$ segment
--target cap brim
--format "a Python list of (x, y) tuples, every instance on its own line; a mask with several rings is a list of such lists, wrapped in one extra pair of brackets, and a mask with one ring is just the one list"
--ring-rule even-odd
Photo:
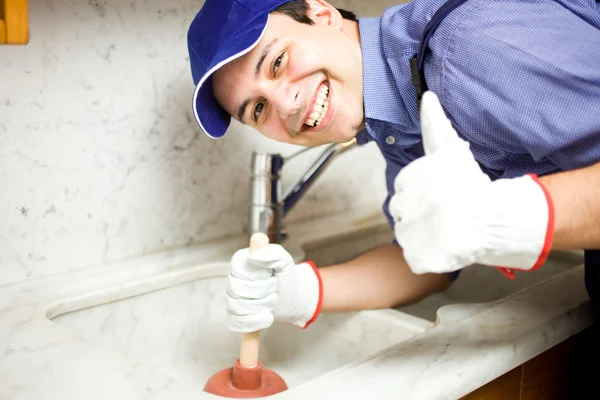
[(230, 38), (223, 47), (223, 50), (218, 52), (204, 75), (199, 81), (195, 89), (193, 96), (193, 108), (196, 120), (203, 131), (210, 137), (216, 139), (221, 138), (226, 132), (231, 121), (231, 117), (216, 101), (213, 94), (212, 80), (212, 76), (219, 68), (251, 51), (259, 42), (264, 34), (268, 20), (268, 13), (257, 18)]

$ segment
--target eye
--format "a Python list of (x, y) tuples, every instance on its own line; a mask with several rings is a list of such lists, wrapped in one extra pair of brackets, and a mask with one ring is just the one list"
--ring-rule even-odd
[(275, 76), (282, 62), (284, 55), (285, 54), (280, 54), (275, 60), (273, 66), (273, 73)]
[(264, 100), (263, 100), (256, 104), (256, 105), (253, 111), (253, 118), (255, 122), (257, 122), (264, 107)]

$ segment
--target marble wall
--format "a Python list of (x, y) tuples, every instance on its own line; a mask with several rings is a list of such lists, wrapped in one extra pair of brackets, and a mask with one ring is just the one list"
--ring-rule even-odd
[[(189, 0), (160, 1), (50, 0), (30, 3), (30, 43), (25, 46), (0, 46), (0, 285), (219, 238), (243, 232), (247, 226), (248, 166), (253, 148), (290, 154), (299, 149), (294, 146), (278, 144), (234, 122), (226, 138), (216, 141), (204, 136), (194, 122), (190, 104), (193, 88), (187, 59), (186, 30), (202, 2)], [(372, 208), (377, 213), (385, 196), (383, 159), (373, 144), (340, 156), (288, 217), (290, 222), (355, 208)], [(354, 10), (360, 15), (373, 16), (398, 1), (338, 0), (331, 4)], [(314, 149), (289, 167), (283, 183), (290, 183), (296, 169), (307, 166), (317, 153)]]

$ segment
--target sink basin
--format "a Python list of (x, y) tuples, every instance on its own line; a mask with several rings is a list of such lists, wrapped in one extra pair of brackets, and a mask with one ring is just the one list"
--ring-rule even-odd
[(468, 308), (469, 312), (463, 315), (466, 317), (486, 309), (512, 295), (526, 289), (551, 277), (583, 264), (583, 253), (560, 251), (556, 251), (551, 253), (546, 262), (539, 270), (528, 272), (516, 272), (514, 280), (508, 279), (498, 269), (482, 265), (473, 265), (463, 269), (454, 283), (444, 292), (431, 295), (417, 303), (397, 308), (399, 310), (432, 321), (438, 320), (440, 310), (445, 306), (459, 304)]
[[(438, 310), (444, 306), (457, 304), (466, 305), (477, 305), (480, 311), (509, 296), (560, 273), (582, 264), (584, 259), (583, 251), (553, 251), (540, 269), (530, 272), (516, 272), (516, 278), (511, 280), (504, 276), (498, 269), (480, 265), (474, 265), (464, 268), (455, 282), (444, 292), (431, 295), (419, 302), (396, 308), (400, 311), (433, 322), (437, 321)], [(383, 243), (393, 242), (394, 236), (387, 223), (371, 224), (367, 229), (349, 233), (342, 233), (329, 237), (325, 240), (311, 243), (304, 247), (307, 258), (313, 260), (318, 266), (326, 266), (347, 261)]]
[[(48, 310), (48, 318), (109, 351), (116, 351), (180, 380), (184, 380), (202, 388), (208, 379), (219, 370), (230, 367), (239, 355), (241, 334), (229, 332), (226, 327), (225, 292), (229, 262), (221, 261), (211, 264), (201, 264), (186, 268), (174, 282), (159, 274), (144, 281), (122, 283), (109, 295), (100, 290), (84, 301), (76, 298), (65, 300)], [(553, 252), (544, 266), (536, 272), (517, 274), (516, 280), (509, 280), (496, 269), (483, 266), (472, 266), (464, 269), (455, 283), (445, 292), (429, 296), (422, 301), (395, 309), (373, 310), (351, 313), (324, 313), (310, 328), (305, 330), (278, 323), (260, 333), (261, 344), (259, 358), (263, 365), (281, 375), (291, 389), (336, 370), (365, 361), (397, 344), (436, 326), (440, 310), (467, 304), (454, 318), (465, 318), (519, 291), (582, 263), (582, 253)], [(387, 225), (379, 223), (364, 226), (351, 232), (341, 232), (313, 237), (300, 246), (296, 243), (284, 243), (297, 257), (312, 260), (321, 267), (347, 261), (379, 245), (393, 241), (393, 234)]]
[[(50, 316), (51, 320), (76, 332), (91, 341), (106, 347), (107, 351), (118, 351), (130, 357), (152, 366), (175, 378), (193, 382), (201, 388), (211, 376), (221, 369), (231, 367), (239, 355), (241, 335), (227, 331), (226, 327), (225, 292), (228, 264), (222, 263), (220, 276), (205, 277), (185, 283), (58, 315)], [(424, 331), (430, 326), (428, 322), (394, 310), (375, 310), (365, 312), (323, 314), (309, 329), (303, 330), (278, 322), (260, 333), (261, 344), (259, 358), (265, 367), (277, 371), (291, 388), (348, 364), (361, 361), (390, 346)]]

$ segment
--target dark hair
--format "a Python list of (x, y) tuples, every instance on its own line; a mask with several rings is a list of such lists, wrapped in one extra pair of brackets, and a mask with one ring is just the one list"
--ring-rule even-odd
[[(309, 6), (306, 2), (306, 0), (292, 0), (276, 8), (273, 12), (279, 12), (284, 14), (290, 17), (298, 22), (308, 24), (312, 26), (313, 22), (308, 15)], [(343, 18), (353, 21), (357, 21), (357, 16), (353, 12), (338, 8), (337, 10), (339, 11)]]

